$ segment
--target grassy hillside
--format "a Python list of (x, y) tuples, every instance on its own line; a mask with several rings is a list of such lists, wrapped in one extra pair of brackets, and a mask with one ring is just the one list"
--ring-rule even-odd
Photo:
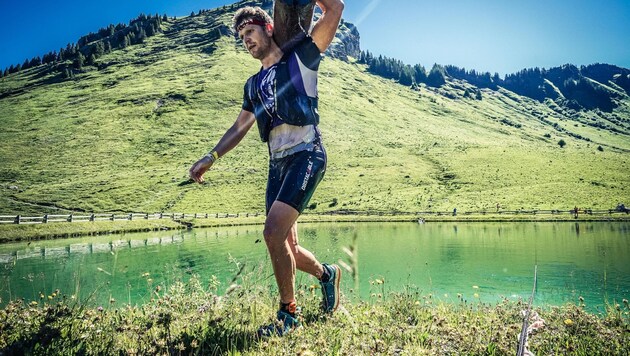
[[(188, 167), (211, 148), (239, 114), (244, 80), (260, 67), (230, 35), (217, 38), (215, 29), (231, 17), (219, 10), (163, 23), (163, 32), (147, 39), (145, 43), (112, 52), (98, 59), (100, 70), (90, 66), (71, 80), (59, 80), (40, 66), (0, 79), (0, 213), (38, 213), (62, 210), (100, 212), (109, 211), (140, 211), (230, 212), (262, 210), (266, 178), (267, 150), (254, 128), (239, 147), (220, 160), (206, 176), (209, 185), (179, 185), (186, 180)], [(498, 92), (481, 88), (482, 100), (463, 97), (466, 89), (477, 89), (463, 81), (449, 80), (444, 87), (411, 89), (368, 73), (363, 65), (326, 58), (320, 70), (320, 99), (321, 127), (329, 156), (328, 173), (312, 200), (314, 212), (344, 209), (363, 210), (461, 210), (494, 209), (497, 203), (508, 209), (568, 209), (576, 205), (582, 208), (603, 209), (630, 202), (628, 153), (630, 149), (629, 132), (615, 132), (585, 124), (586, 120), (597, 120), (596, 112), (570, 113), (499, 88)], [(625, 120), (630, 119), (630, 99), (624, 96), (614, 114)], [(557, 143), (561, 140), (567, 143), (562, 149)]]

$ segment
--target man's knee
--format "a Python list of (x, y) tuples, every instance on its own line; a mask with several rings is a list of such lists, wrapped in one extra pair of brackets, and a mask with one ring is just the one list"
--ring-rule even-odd
[(268, 246), (272, 244), (273, 244), (273, 242), (277, 240), (276, 236), (278, 235), (275, 232), (273, 227), (268, 223), (266, 223), (263, 231), (263, 235), (265, 242)]
[(274, 223), (268, 220), (265, 225), (263, 232), (263, 236), (266, 244), (269, 247), (277, 246), (281, 244), (284, 244), (287, 237), (286, 231), (280, 231), (276, 223)]

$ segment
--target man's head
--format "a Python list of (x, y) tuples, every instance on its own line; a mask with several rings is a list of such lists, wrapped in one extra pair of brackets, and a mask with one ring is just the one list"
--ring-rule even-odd
[(233, 30), (243, 41), (246, 48), (254, 58), (261, 59), (264, 57), (271, 46), (273, 31), (273, 21), (269, 15), (264, 10), (259, 7), (244, 7), (237, 11), (233, 18)]
[(266, 11), (259, 7), (254, 7), (248, 6), (240, 9), (236, 12), (233, 18), (233, 28), (234, 32), (238, 34), (242, 28), (244, 23), (250, 21), (254, 21), (259, 23), (263, 27), (267, 24), (271, 24), (274, 22), (270, 16)]

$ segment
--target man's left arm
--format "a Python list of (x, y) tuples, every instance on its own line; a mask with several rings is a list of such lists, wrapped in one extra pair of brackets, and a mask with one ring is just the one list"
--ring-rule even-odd
[(331, 43), (335, 36), (341, 17), (344, 8), (344, 4), (343, 0), (318, 0), (317, 5), (321, 8), (323, 13), (312, 29), (311, 33), (311, 37), (321, 53), (325, 52)]

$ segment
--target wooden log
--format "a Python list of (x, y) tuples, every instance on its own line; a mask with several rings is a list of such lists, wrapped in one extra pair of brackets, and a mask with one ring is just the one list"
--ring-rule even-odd
[(284, 51), (290, 48), (298, 41), (310, 32), (314, 8), (316, 1), (302, 0), (276, 0), (274, 3), (273, 15), (274, 21), (274, 40), (279, 47)]

